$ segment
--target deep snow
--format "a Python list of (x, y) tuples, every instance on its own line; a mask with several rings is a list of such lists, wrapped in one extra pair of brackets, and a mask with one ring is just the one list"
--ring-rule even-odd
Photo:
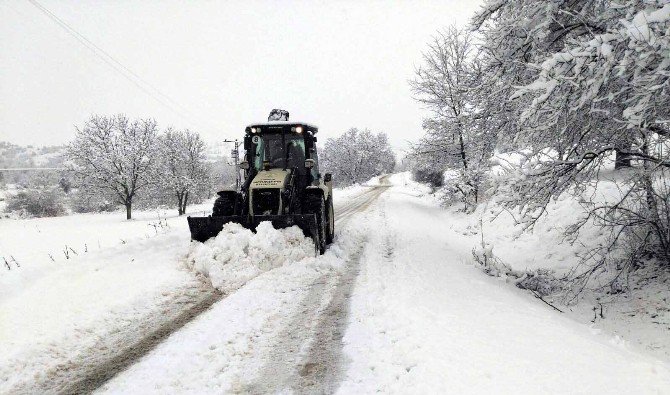
[[(229, 295), (163, 343), (139, 362), (103, 386), (99, 393), (260, 393), (289, 391), (300, 377), (300, 368), (304, 366), (319, 318), (319, 313), (332, 297), (334, 279), (349, 265), (360, 249), (366, 230), (353, 225), (339, 230), (337, 239), (324, 255), (314, 258), (314, 248), (310, 240), (303, 237), (297, 228), (276, 230), (264, 225), (255, 235), (233, 224), (216, 238), (192, 249), (188, 259), (200, 273), (206, 276)], [(284, 349), (286, 337), (300, 337), (293, 348)], [(267, 374), (269, 365), (279, 357), (282, 369), (270, 369), (273, 374)], [(316, 286), (320, 290), (315, 296), (312, 291)]]
[[(546, 213), (536, 223), (532, 231), (523, 232), (522, 226), (516, 224), (517, 213), (502, 208), (494, 196), (480, 205), (474, 213), (466, 214), (457, 210), (458, 204), (444, 209), (454, 233), (451, 237), (452, 243), (457, 240), (464, 255), (474, 249), (482, 253), (482, 242), (487, 252), (516, 272), (548, 270), (552, 278), (559, 278), (578, 268), (577, 272), (586, 269), (587, 265), (580, 265), (584, 256), (588, 256), (592, 247), (607, 244), (608, 233), (592, 221), (587, 221), (576, 237), (566, 237), (566, 232), (579, 220), (586, 215), (586, 207), (579, 201), (596, 202), (616, 202), (623, 191), (616, 185), (627, 177), (626, 171), (613, 171), (614, 163), (613, 158), (603, 171), (599, 172), (597, 184), (594, 179), (583, 192), (577, 195), (566, 193), (548, 204)], [(670, 361), (670, 304), (670, 273), (654, 269), (653, 264), (631, 273), (620, 277), (627, 288), (625, 292), (610, 292), (609, 281), (617, 274), (614, 270), (593, 276), (592, 280), (575, 299), (559, 292), (545, 296), (546, 300), (556, 305), (568, 315), (578, 321), (618, 337), (620, 342), (625, 342), (666, 361)], [(441, 199), (440, 192), (432, 194), (425, 188), (415, 184), (415, 190), (422, 195), (423, 200), (437, 203)], [(493, 169), (493, 176), (504, 175), (499, 167)], [(519, 159), (508, 155), (502, 163)]]
[[(0, 219), (0, 256), (10, 260), (12, 271), (0, 266), (0, 302), (13, 295), (31, 286), (33, 282), (44, 276), (48, 276), (61, 270), (77, 270), (81, 265), (82, 259), (86, 260), (93, 255), (107, 251), (115, 251), (116, 255), (126, 247), (145, 240), (151, 240), (159, 235), (171, 233), (178, 236), (179, 241), (185, 236), (188, 242), (188, 230), (184, 228), (185, 219), (176, 215), (176, 210), (161, 210), (137, 211), (133, 213), (133, 220), (125, 221), (125, 212), (117, 212), (90, 214), (76, 214), (58, 217), (23, 219), (6, 218)], [(210, 212), (211, 202), (206, 204), (190, 206), (187, 212), (191, 215), (199, 215)], [(169, 248), (175, 242), (161, 243), (154, 240), (155, 244), (165, 244)], [(11, 262), (11, 256), (15, 259), (20, 267)], [(184, 243), (180, 243), (179, 250), (184, 251)]]

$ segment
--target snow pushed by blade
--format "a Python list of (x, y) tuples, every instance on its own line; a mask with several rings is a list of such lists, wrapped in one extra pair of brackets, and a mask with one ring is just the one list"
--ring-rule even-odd
[(311, 239), (305, 237), (300, 229), (296, 226), (284, 229), (273, 229), (271, 222), (263, 222), (257, 228), (255, 233), (235, 223), (226, 224), (216, 238), (211, 239), (203, 243), (193, 243), (187, 258), (187, 266), (194, 271), (207, 277), (215, 288), (226, 294), (238, 289), (249, 281), (262, 273), (282, 266), (289, 262), (296, 262), (314, 256), (315, 248)]

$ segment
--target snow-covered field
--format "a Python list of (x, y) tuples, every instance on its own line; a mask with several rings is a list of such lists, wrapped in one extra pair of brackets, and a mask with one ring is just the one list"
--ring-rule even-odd
[[(0, 255), (9, 261), (12, 268), (0, 276), (0, 300), (24, 289), (39, 278), (54, 271), (67, 267), (73, 270), (82, 266), (81, 262), (96, 254), (108, 251), (115, 251), (113, 255), (139, 243), (143, 240), (150, 240), (156, 237), (170, 233), (181, 238), (189, 232), (184, 227), (185, 218), (177, 216), (176, 210), (163, 210), (141, 211), (133, 212), (133, 220), (125, 221), (125, 213), (117, 212), (93, 214), (78, 214), (66, 216), (46, 218), (19, 219), (7, 218), (0, 219)], [(211, 203), (189, 207), (188, 214), (199, 215), (210, 212)], [(154, 243), (170, 247), (169, 243)], [(183, 250), (183, 244), (179, 248)]]
[[(83, 365), (91, 366), (130, 346), (127, 339), (141, 337), (173, 319), (185, 309), (213, 293), (180, 262), (189, 246), (188, 229), (183, 218), (178, 218), (170, 213), (138, 212), (135, 220), (125, 221), (123, 213), (74, 215), (62, 217), (22, 220), (0, 219), (0, 255), (17, 261), (20, 266), (10, 263), (12, 269), (0, 268), (0, 392), (37, 392), (67, 384)], [(206, 207), (193, 207), (196, 212)], [(64, 257), (67, 245), (69, 258)]]
[[(30, 262), (3, 278), (0, 309), (0, 393), (35, 392), (73, 388), (67, 378), (79, 379), (77, 366), (105, 364), (105, 351), (128, 347), (127, 338), (149, 332), (174, 319), (184, 304), (192, 305), (209, 296), (215, 298), (210, 307), (98, 389), (104, 393), (283, 393), (287, 392), (394, 393), (670, 393), (670, 369), (667, 360), (660, 360), (616, 335), (557, 312), (529, 294), (500, 279), (487, 276), (472, 263), (471, 251), (480, 238), (470, 216), (440, 207), (437, 199), (403, 173), (391, 176), (392, 188), (380, 189), (386, 180), (336, 191), (336, 210), (348, 215), (337, 222), (336, 240), (323, 256), (314, 257), (312, 244), (294, 229), (275, 230), (265, 226), (256, 235), (231, 224), (218, 237), (203, 244), (189, 243), (184, 218), (167, 218), (168, 226), (154, 230), (150, 216), (131, 222), (93, 215), (78, 235), (58, 231), (57, 220), (78, 222), (69, 217), (44, 221), (0, 223), (2, 232), (37, 228), (45, 234), (37, 252), (25, 250), (29, 242), (18, 236), (2, 245), (3, 251), (17, 251), (16, 260)], [(498, 239), (495, 226), (484, 224), (486, 239), (496, 243), (493, 250), (505, 257), (523, 257), (522, 265), (541, 267), (548, 251), (539, 250), (537, 242), (546, 243), (551, 231), (520, 242), (516, 255), (508, 242), (507, 227)], [(70, 259), (42, 260), (45, 252), (76, 241), (97, 247)], [(547, 245), (550, 252), (561, 248)]]

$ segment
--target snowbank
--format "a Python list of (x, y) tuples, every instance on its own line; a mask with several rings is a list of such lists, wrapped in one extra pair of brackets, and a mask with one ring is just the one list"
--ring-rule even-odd
[(296, 226), (278, 230), (273, 228), (271, 222), (263, 222), (258, 227), (255, 234), (238, 224), (232, 223), (226, 224), (218, 236), (203, 243), (193, 243), (187, 258), (187, 265), (192, 269), (208, 278), (214, 287), (227, 294), (237, 289), (263, 272), (282, 266), (289, 262), (295, 262), (314, 256), (315, 248), (311, 239), (305, 238), (301, 230)]
[[(483, 269), (492, 275), (499, 276), (512, 288), (521, 281), (523, 286), (553, 293), (546, 298), (566, 312), (568, 316), (618, 337), (632, 346), (670, 362), (670, 339), (667, 335), (667, 329), (670, 325), (670, 310), (666, 307), (670, 296), (670, 276), (642, 271), (635, 272), (627, 281), (629, 288), (628, 293), (611, 293), (608, 287), (596, 291), (588, 289), (607, 284), (612, 273), (599, 273), (592, 285), (583, 290), (579, 299), (566, 306), (560, 287), (565, 285), (561, 279), (577, 267), (592, 248), (607, 243), (608, 233), (592, 221), (585, 222), (576, 239), (566, 238), (565, 232), (585, 215), (585, 208), (580, 201), (613, 202), (621, 196), (622, 190), (616, 185), (627, 178), (626, 171), (613, 171), (613, 160), (608, 169), (600, 172), (598, 183), (593, 182), (579, 197), (567, 193), (547, 204), (547, 212), (536, 223), (532, 231), (526, 233), (517, 222), (518, 213), (504, 209), (494, 197), (480, 204), (474, 213), (468, 214), (459, 211), (460, 205), (443, 208), (443, 220), (448, 224), (451, 232), (449, 244), (462, 255), (462, 262), (473, 262), (473, 250), (481, 258), (485, 253), (497, 263)], [(439, 204), (440, 194), (426, 194), (427, 186), (410, 181), (394, 184), (405, 187), (402, 194), (420, 196), (424, 204)], [(521, 154), (496, 155), (496, 171), (491, 172), (493, 177), (503, 176), (503, 170), (519, 161)], [(512, 276), (504, 275), (507, 270), (514, 272)]]

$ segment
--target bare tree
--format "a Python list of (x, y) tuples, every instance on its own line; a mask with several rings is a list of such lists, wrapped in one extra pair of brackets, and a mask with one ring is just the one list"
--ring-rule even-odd
[(92, 116), (82, 128), (77, 128), (76, 137), (67, 147), (68, 169), (72, 174), (76, 187), (91, 193), (108, 196), (114, 196), (117, 202), (126, 206), (126, 219), (131, 219), (133, 199), (152, 182), (155, 175), (157, 126), (155, 121), (148, 119), (130, 121), (124, 114), (114, 116)]

